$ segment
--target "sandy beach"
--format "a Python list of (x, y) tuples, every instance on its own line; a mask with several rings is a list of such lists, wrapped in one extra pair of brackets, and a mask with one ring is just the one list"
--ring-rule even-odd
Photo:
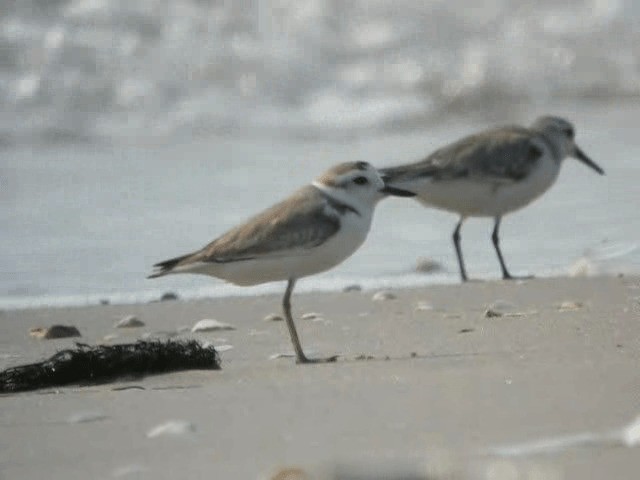
[[(309, 355), (341, 355), (336, 364), (297, 366), (291, 358), (271, 358), (292, 351), (284, 322), (263, 320), (266, 315), (280, 312), (280, 295), (254, 297), (0, 312), (0, 368), (5, 368), (41, 359), (77, 341), (89, 343), (132, 341), (144, 335), (194, 337), (219, 346), (223, 370), (180, 372), (94, 386), (75, 386), (0, 396), (0, 479), (166, 478), (267, 479), (285, 465), (306, 470), (308, 477), (283, 474), (280, 478), (387, 478), (567, 479), (638, 478), (640, 457), (631, 437), (615, 437), (640, 414), (640, 277), (540, 279), (509, 283), (494, 281), (391, 291), (396, 298), (374, 302), (372, 291), (294, 295), (294, 308), (302, 342)], [(74, 324), (82, 334), (80, 339), (40, 340), (29, 337), (28, 328), (56, 324)], [(232, 325), (235, 330), (193, 334), (186, 328), (207, 317)], [(115, 329), (113, 324), (125, 315), (135, 315), (147, 325), (141, 328)]]

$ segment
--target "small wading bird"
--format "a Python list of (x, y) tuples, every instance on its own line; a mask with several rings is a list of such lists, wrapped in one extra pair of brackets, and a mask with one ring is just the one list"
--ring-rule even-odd
[(335, 361), (337, 357), (310, 359), (305, 356), (292, 318), (290, 298), (297, 279), (327, 270), (339, 264), (354, 253), (363, 243), (369, 231), (375, 206), (385, 195), (414, 196), (412, 193), (386, 185), (375, 168), (364, 161), (338, 164), (308, 185), (300, 189), (284, 200), (229, 231), (200, 250), (156, 264), (156, 271), (148, 277), (154, 278), (170, 274), (187, 273), (210, 275), (238, 285), (251, 285), (284, 280), (288, 281), (282, 304), (286, 322), (298, 363), (314, 363)]
[(562, 162), (568, 156), (574, 157), (600, 174), (604, 174), (603, 169), (590, 159), (575, 143), (575, 132), (571, 123), (559, 117), (545, 116), (537, 119), (529, 128), (518, 126), (507, 126), (468, 136), (437, 150), (420, 162), (387, 168), (379, 170), (387, 184), (415, 193), (418, 201), (425, 205), (457, 213), (460, 217), (453, 234), (453, 239), (462, 281), (468, 280), (460, 244), (460, 232), (463, 222), (469, 217), (494, 217), (492, 241), (496, 251), (504, 279), (514, 279), (507, 268), (499, 245), (499, 230), (502, 217), (527, 205), (550, 188), (557, 179)]

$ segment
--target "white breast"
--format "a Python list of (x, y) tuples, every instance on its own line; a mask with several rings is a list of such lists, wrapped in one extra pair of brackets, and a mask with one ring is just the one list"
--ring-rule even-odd
[(372, 212), (362, 212), (362, 217), (348, 210), (341, 217), (340, 228), (335, 235), (320, 245), (311, 249), (295, 248), (273, 255), (240, 261), (224, 263), (201, 263), (190, 268), (187, 273), (199, 273), (214, 276), (238, 285), (255, 285), (268, 282), (286, 280), (290, 278), (300, 278), (327, 270), (337, 265), (353, 254), (362, 244), (366, 238), (371, 224)]
[(486, 177), (465, 178), (448, 181), (431, 181), (423, 182), (416, 187), (417, 199), (425, 205), (455, 212), (465, 216), (487, 216), (491, 217), (500, 216), (519, 209), (527, 205), (538, 197), (551, 187), (557, 178), (560, 167), (559, 163), (553, 159), (550, 152), (545, 151), (537, 166), (526, 178), (519, 181), (502, 183), (498, 180)]

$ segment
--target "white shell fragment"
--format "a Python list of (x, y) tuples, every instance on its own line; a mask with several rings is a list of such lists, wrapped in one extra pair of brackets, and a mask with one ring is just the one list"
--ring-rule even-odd
[(315, 320), (321, 318), (321, 316), (319, 313), (313, 312), (309, 312), (304, 314), (300, 317), (304, 320)]
[(584, 305), (582, 302), (572, 301), (564, 301), (558, 306), (558, 310), (561, 312), (574, 311), (581, 309)]
[(193, 326), (191, 330), (193, 333), (198, 332), (206, 332), (228, 330), (235, 330), (235, 327), (217, 320), (211, 319), (204, 319), (199, 321)]
[(295, 353), (291, 353), (287, 352), (288, 353), (276, 353), (269, 356), (269, 360), (273, 360), (283, 358), (295, 358)]
[(143, 465), (137, 464), (133, 464), (120, 467), (116, 468), (112, 473), (112, 477), (116, 478), (127, 477), (127, 476), (132, 477), (139, 478), (139, 474), (149, 471), (149, 468)]
[(420, 301), (416, 303), (414, 310), (417, 311), (429, 311), (433, 310), (433, 306), (427, 302), (423, 301)]
[(640, 445), (640, 416), (635, 418), (636, 419), (623, 429), (622, 436), (622, 440), (625, 446), (630, 447), (635, 447)]
[(487, 307), (487, 309), (495, 311), (500, 313), (504, 315), (510, 313), (517, 311), (517, 307), (514, 303), (504, 300), (496, 300)]
[(114, 328), (137, 328), (145, 326), (145, 323), (137, 318), (136, 316), (132, 315), (127, 315), (115, 323)]
[(268, 322), (284, 321), (284, 317), (278, 314), (272, 313), (267, 315), (263, 318), (263, 321)]
[(194, 424), (190, 422), (181, 420), (172, 420), (158, 425), (147, 432), (147, 438), (154, 438), (166, 436), (182, 436), (194, 433), (196, 429)]
[(397, 297), (393, 292), (387, 291), (382, 290), (377, 292), (372, 296), (372, 300), (375, 301), (384, 301), (396, 299)]
[(220, 345), (214, 345), (214, 349), (215, 348), (217, 352), (224, 352), (230, 350), (234, 348), (234, 346), (229, 344), (224, 344)]

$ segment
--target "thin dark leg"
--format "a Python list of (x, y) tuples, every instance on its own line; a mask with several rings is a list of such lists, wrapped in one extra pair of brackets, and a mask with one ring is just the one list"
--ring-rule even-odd
[(495, 220), (494, 227), (492, 235), (492, 241), (496, 251), (500, 264), (502, 271), (503, 279), (512, 279), (514, 278), (509, 272), (504, 261), (503, 255), (502, 255), (499, 243), (499, 229), (501, 221), (501, 217), (496, 217)]
[(296, 363), (302, 364), (311, 363), (316, 363), (333, 362), (338, 358), (335, 356), (323, 359), (308, 359), (305, 355), (303, 351), (291, 313), (291, 297), (296, 281), (295, 279), (289, 279), (282, 303), (286, 322), (294, 349), (296, 356)]
[(468, 279), (465, 267), (461, 248), (460, 243), (460, 230), (465, 218), (461, 217), (454, 231), (453, 236), (453, 240), (457, 257), (461, 279), (465, 283)]

